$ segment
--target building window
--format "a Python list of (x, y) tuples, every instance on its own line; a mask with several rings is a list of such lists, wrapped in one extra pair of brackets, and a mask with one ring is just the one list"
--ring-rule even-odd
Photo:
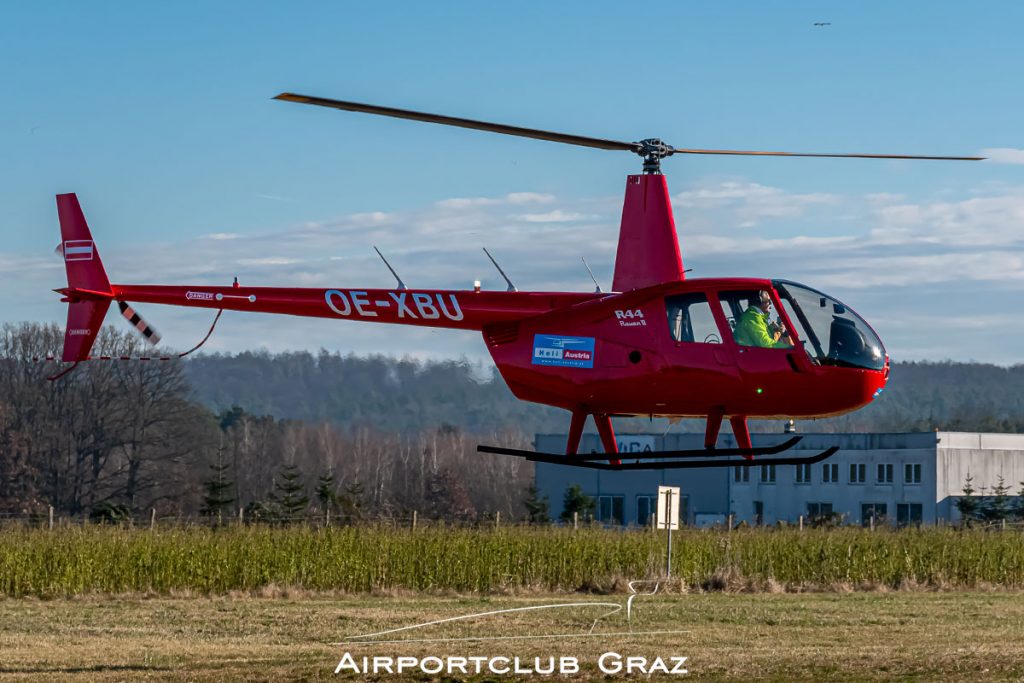
[(807, 503), (807, 515), (812, 520), (831, 516), (833, 512), (833, 503), (816, 502), (818, 503)]
[(897, 524), (902, 526), (922, 523), (922, 504), (918, 503), (901, 503), (897, 505)]
[(880, 484), (892, 484), (894, 479), (894, 466), (890, 463), (877, 463), (876, 481)]
[(811, 464), (800, 464), (796, 466), (796, 483), (801, 484), (807, 484), (811, 483)]
[(855, 463), (850, 463), (850, 476), (849, 480), (851, 484), (862, 484), (866, 482), (866, 465), (862, 463), (857, 464)]
[(922, 468), (921, 464), (906, 463), (905, 466), (905, 484), (921, 484)]
[(657, 505), (657, 496), (638, 495), (636, 501), (636, 521), (639, 526), (647, 526), (652, 524), (652, 519), (656, 517)]
[(827, 463), (823, 465), (822, 474), (822, 481), (825, 483), (839, 483), (839, 465), (836, 463)]
[(761, 468), (760, 479), (761, 483), (775, 483), (776, 479), (776, 465), (762, 465)]
[(597, 520), (609, 524), (613, 524), (624, 525), (624, 496), (620, 495), (603, 495), (598, 497), (597, 514)]
[(736, 466), (734, 469), (734, 482), (747, 483), (750, 481), (750, 468), (746, 466)]
[(753, 501), (754, 519), (754, 524), (759, 526), (764, 523), (764, 505), (762, 501)]
[(862, 513), (861, 518), (863, 526), (868, 526), (873, 518), (876, 525), (884, 522), (887, 515), (887, 503), (864, 503), (862, 506)]

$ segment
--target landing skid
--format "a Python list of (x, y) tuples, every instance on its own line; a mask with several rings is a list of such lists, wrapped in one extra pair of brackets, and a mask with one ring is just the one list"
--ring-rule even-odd
[[(748, 467), (758, 465), (797, 465), (818, 463), (837, 453), (840, 447), (832, 447), (814, 455), (806, 456), (771, 457), (793, 448), (803, 437), (796, 436), (774, 446), (745, 449), (738, 448), (724, 449), (701, 449), (636, 453), (596, 453), (568, 456), (561, 454), (539, 452), (482, 445), (478, 445), (477, 452), (508, 455), (533, 461), (593, 469), (620, 471), (697, 468)], [(611, 463), (621, 459), (629, 460), (633, 462)]]

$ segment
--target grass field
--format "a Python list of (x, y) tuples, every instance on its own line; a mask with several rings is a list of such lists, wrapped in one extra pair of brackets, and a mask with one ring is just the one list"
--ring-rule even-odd
[[(314, 528), (300, 526), (285, 528), (252, 527), (212, 529), (188, 526), (147, 529), (88, 526), (49, 530), (15, 527), (0, 529), (0, 595), (54, 597), (89, 594), (189, 592), (207, 594), (258, 590), (271, 584), (315, 591), (371, 592), (376, 590), (447, 591), (484, 594), (574, 591), (583, 588), (622, 588), (624, 580), (654, 577), (664, 571), (664, 535), (641, 530), (538, 528), (514, 527), (397, 529), (382, 526)], [(683, 587), (719, 590), (837, 590), (918, 587), (947, 589), (1024, 588), (1024, 535), (1018, 531), (988, 531), (933, 528), (900, 530), (843, 528), (834, 530), (760, 529), (729, 531), (683, 530), (676, 535), (673, 572)]]
[[(636, 630), (682, 630), (675, 635), (340, 646), (335, 644), (350, 635), (410, 625), (427, 620), (497, 609), (581, 600), (625, 602), (625, 596), (443, 597), (411, 597), (298, 595), (270, 597), (152, 598), (0, 599), (0, 679), (46, 681), (200, 680), (237, 681), (326, 679), (362, 680), (355, 674), (332, 676), (341, 654), (403, 656), (577, 656), (584, 669), (570, 680), (587, 680), (601, 676), (595, 667), (599, 654), (611, 650), (630, 656), (687, 656), (688, 680), (1021, 680), (1024, 676), (1024, 594), (1017, 592), (904, 592), (889, 593), (739, 594), (693, 594), (637, 598), (632, 626)], [(602, 609), (523, 613), (511, 621), (493, 617), (402, 637), (489, 637), (585, 632)], [(629, 630), (622, 613), (600, 621), (596, 630), (606, 632)], [(527, 680), (568, 680), (564, 678), (521, 677)], [(429, 680), (420, 673), (401, 680)], [(486, 676), (456, 676), (460, 679), (485, 680)]]

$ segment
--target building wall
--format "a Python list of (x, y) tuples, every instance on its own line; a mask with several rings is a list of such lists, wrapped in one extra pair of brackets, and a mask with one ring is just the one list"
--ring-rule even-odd
[[(845, 523), (854, 524), (868, 523), (862, 514), (863, 504), (884, 505), (887, 518), (896, 519), (898, 504), (921, 504), (922, 521), (934, 523), (936, 516), (934, 469), (934, 449), (895, 449), (857, 450), (846, 448), (823, 462), (811, 465), (810, 482), (801, 484), (796, 481), (797, 466), (777, 466), (775, 483), (762, 483), (760, 467), (751, 468), (749, 483), (733, 481), (730, 506), (736, 520), (755, 524), (755, 501), (763, 503), (762, 523), (771, 524), (780, 521), (796, 524), (801, 516), (809, 517), (809, 503), (828, 503), (834, 512), (843, 514)], [(921, 464), (921, 483), (906, 482), (904, 464)], [(876, 470), (879, 464), (893, 466), (893, 483), (879, 483)], [(850, 476), (850, 464), (864, 467), (865, 481), (853, 483)], [(838, 482), (824, 482), (824, 467), (838, 464)], [(805, 455), (819, 451), (804, 451)]]
[[(734, 468), (616, 472), (591, 470), (537, 463), (537, 487), (549, 498), (552, 517), (560, 515), (566, 488), (576, 482), (588, 496), (623, 495), (626, 524), (637, 524), (637, 496), (655, 496), (659, 485), (679, 486), (688, 503), (685, 523), (712, 522), (732, 514), (735, 520), (755, 524), (755, 501), (763, 504), (761, 523), (770, 524), (780, 521), (795, 523), (808, 513), (808, 503), (830, 503), (834, 512), (842, 513), (846, 524), (865, 524), (863, 504), (884, 505), (888, 521), (896, 521), (898, 505), (920, 505), (922, 523), (958, 519), (954, 499), (961, 494), (967, 472), (972, 473), (975, 489), (990, 491), (1000, 474), (1015, 495), (1024, 481), (1024, 435), (939, 432), (893, 434), (806, 434), (791, 455), (812, 455), (837, 444), (841, 451), (822, 463), (812, 464), (810, 482), (797, 484), (797, 466), (776, 466), (774, 483), (762, 482), (760, 465), (749, 468), (749, 481), (737, 480)], [(633, 448), (644, 442), (656, 450), (699, 449), (703, 444), (703, 434), (671, 434), (662, 435), (623, 435), (620, 439), (633, 440)], [(564, 452), (566, 435), (537, 435), (536, 449), (547, 452)], [(754, 446), (772, 445), (788, 438), (786, 434), (754, 434)], [(601, 452), (597, 435), (585, 435), (580, 452)], [(878, 464), (892, 464), (892, 483), (879, 483), (877, 475)], [(864, 465), (865, 482), (850, 483), (850, 465)], [(906, 481), (906, 465), (920, 465), (920, 484)], [(838, 465), (838, 482), (824, 482), (824, 465)], [(735, 446), (732, 435), (721, 435), (719, 448)]]
[[(548, 496), (552, 518), (557, 519), (562, 512), (565, 492), (571, 484), (578, 484), (588, 496), (623, 496), (624, 524), (637, 525), (637, 500), (639, 496), (656, 497), (659, 485), (679, 486), (686, 501), (684, 523), (708, 522), (718, 519), (724, 520), (728, 513), (729, 469), (658, 470), (617, 472), (593, 470), (543, 463), (536, 463), (536, 481), (540, 494)], [(649, 443), (653, 450), (677, 450), (703, 447), (703, 437), (698, 435), (619, 435), (620, 442)], [(565, 452), (566, 435), (537, 435), (536, 450), (546, 452)], [(586, 433), (581, 443), (580, 452), (602, 452), (598, 436)], [(624, 462), (629, 457), (623, 454)]]
[(949, 520), (959, 519), (959, 513), (956, 507), (956, 499), (962, 495), (968, 473), (973, 477), (972, 485), (978, 495), (989, 494), (1001, 476), (1011, 495), (1016, 495), (1024, 482), (1024, 434), (1012, 434), (939, 432), (936, 465), (936, 499), (940, 515)]

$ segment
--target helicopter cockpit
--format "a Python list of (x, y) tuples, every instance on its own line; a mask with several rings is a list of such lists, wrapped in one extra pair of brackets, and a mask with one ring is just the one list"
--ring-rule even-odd
[[(774, 280), (772, 284), (779, 298), (788, 325), (795, 334), (795, 338), (781, 326), (782, 321), (771, 308), (775, 305), (774, 300), (761, 304), (761, 299), (766, 293), (764, 289), (723, 289), (716, 293), (722, 314), (728, 327), (725, 333), (738, 345), (791, 350), (794, 344), (801, 345), (813, 363), (824, 366), (877, 370), (885, 369), (885, 349), (876, 334), (864, 320), (841, 302), (821, 292), (790, 281)], [(689, 343), (722, 344), (722, 336), (706, 294), (702, 292), (692, 292), (666, 297), (670, 337), (677, 342)], [(756, 305), (769, 308), (771, 320), (759, 341), (744, 334), (742, 321), (745, 311)]]
[(885, 368), (886, 356), (881, 340), (867, 323), (847, 306), (823, 293), (790, 281), (774, 280), (773, 284), (785, 311), (806, 351), (813, 361), (821, 365), (876, 370)]

